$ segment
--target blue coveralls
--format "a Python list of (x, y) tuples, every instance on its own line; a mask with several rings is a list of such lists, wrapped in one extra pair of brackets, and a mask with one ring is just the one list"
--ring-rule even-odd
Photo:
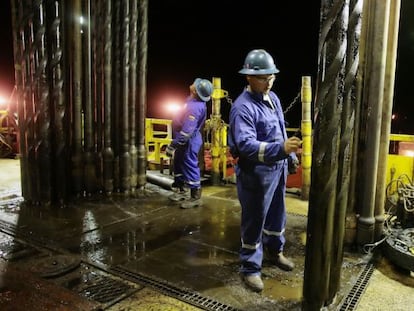
[(239, 253), (241, 265), (240, 272), (247, 275), (252, 274), (260, 274), (262, 265), (264, 246), (275, 252), (282, 251), (285, 241), (284, 233), (286, 221), (285, 196), (288, 163), (286, 159), (289, 155), (284, 152), (283, 146), (287, 137), (283, 112), (279, 99), (275, 93), (271, 91), (269, 95), (272, 103), (265, 102), (262, 94), (252, 93), (245, 89), (235, 101), (231, 107), (229, 120), (230, 130), (228, 139), (231, 153), (238, 161), (236, 166), (237, 186), (238, 195), (241, 207), (241, 247)]
[(198, 160), (198, 155), (203, 142), (202, 136), (200, 130), (206, 119), (207, 108), (205, 102), (189, 97), (186, 102), (186, 106), (182, 113), (178, 117), (173, 120), (172, 129), (173, 127), (173, 140), (171, 144), (176, 150), (174, 154), (174, 181), (176, 185), (186, 185), (190, 188), (201, 188), (199, 161)]

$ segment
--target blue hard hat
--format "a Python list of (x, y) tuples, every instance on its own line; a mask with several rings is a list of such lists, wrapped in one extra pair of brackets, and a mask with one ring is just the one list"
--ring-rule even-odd
[(213, 92), (213, 86), (211, 82), (209, 80), (205, 79), (204, 79), (199, 78), (195, 79), (194, 83), (197, 94), (201, 100), (206, 102), (209, 101)]
[(276, 66), (272, 57), (268, 52), (263, 49), (254, 49), (247, 54), (243, 67), (238, 73), (249, 75), (259, 75), (274, 74), (279, 72)]

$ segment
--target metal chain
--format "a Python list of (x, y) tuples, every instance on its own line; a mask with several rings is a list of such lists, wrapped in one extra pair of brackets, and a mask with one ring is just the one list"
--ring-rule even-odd
[(290, 110), (291, 110), (296, 103), (300, 97), (301, 96), (301, 92), (299, 91), (297, 95), (285, 110), (284, 109), (284, 114), (285, 114)]
[(228, 95), (224, 98), (226, 98), (228, 104), (232, 105), (233, 104), (233, 100), (231, 99), (229, 95)]
[[(298, 101), (300, 98), (301, 94), (300, 90), (293, 100), (289, 105), (284, 111), (284, 115), (285, 114), (290, 111), (293, 107)], [(227, 101), (231, 106), (233, 102), (233, 101), (228, 95), (225, 97)]]

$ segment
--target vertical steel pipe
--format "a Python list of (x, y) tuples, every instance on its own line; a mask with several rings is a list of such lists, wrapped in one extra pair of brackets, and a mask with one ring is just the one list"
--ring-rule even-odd
[(311, 183), (309, 205), (304, 281), (303, 298), (303, 310), (319, 310), (332, 302), (329, 292), (331, 277), (332, 253), (338, 170), (338, 160), (340, 128), (343, 93), (343, 80), (346, 56), (346, 32), (348, 24), (348, 18), (349, 0), (324, 0), (321, 6), (321, 32), (319, 40), (319, 67), (317, 93), (315, 107), (315, 119), (312, 162)]
[(312, 90), (311, 87), (311, 76), (303, 76), (302, 79), (301, 95), (302, 109), (301, 132), (302, 134), (302, 154), (301, 158), (302, 174), (302, 180), (301, 197), (304, 201), (309, 199), (309, 195), (311, 180), (311, 172), (312, 150), (312, 130), (311, 107)]
[(54, 151), (52, 154), (53, 158), (54, 174), (52, 181), (54, 190), (54, 196), (59, 205), (63, 205), (69, 196), (69, 172), (68, 163), (69, 159), (68, 132), (67, 130), (70, 124), (68, 120), (67, 102), (65, 100), (64, 66), (63, 53), (63, 44), (64, 40), (63, 25), (63, 14), (61, 1), (55, 0), (48, 10), (51, 22), (50, 29), (50, 53), (51, 57), (50, 66), (51, 77), (50, 81), (51, 85), (51, 109), (53, 112), (53, 131)]
[[(118, 1), (106, 0), (102, 2), (91, 0), (60, 1), (56, 0), (17, 0), (12, 2), (14, 49), (16, 64), (15, 74), (18, 91), (18, 110), (21, 135), (19, 150), (22, 154), (22, 177), (25, 200), (46, 205), (57, 200), (61, 205), (71, 195), (91, 194), (103, 188), (109, 194), (116, 190), (127, 194), (136, 187), (143, 189), (146, 182), (146, 167), (147, 163), (145, 143), (147, 50), (148, 1), (128, 0)], [(87, 16), (82, 16), (83, 9)], [(51, 170), (53, 164), (57, 169)]]
[(27, 23), (28, 23), (26, 32), (27, 54), (27, 85), (25, 95), (26, 104), (27, 132), (27, 153), (29, 164), (28, 171), (31, 187), (31, 196), (30, 201), (35, 204), (40, 203), (40, 197), (39, 190), (40, 184), (38, 178), (38, 163), (36, 157), (36, 135), (35, 126), (36, 104), (34, 96), (35, 84), (35, 36), (32, 1), (25, 1), (24, 10), (28, 18)]
[(72, 3), (73, 18), (72, 16), (72, 43), (73, 47), (72, 64), (72, 74), (73, 78), (72, 85), (73, 110), (72, 115), (73, 121), (72, 129), (73, 133), (72, 138), (72, 187), (76, 195), (81, 195), (84, 189), (83, 168), (83, 146), (82, 141), (83, 137), (82, 110), (83, 106), (82, 95), (82, 51), (81, 24), (82, 8), (81, 6), (82, 0), (74, 0)]
[(129, 95), (129, 86), (130, 63), (129, 65), (130, 57), (130, 9), (129, 0), (122, 0), (123, 12), (122, 17), (123, 15), (122, 32), (123, 36), (122, 41), (122, 102), (121, 118), (122, 116), (121, 133), (120, 167), (121, 181), (121, 190), (126, 194), (128, 194), (130, 190), (130, 165), (131, 167), (129, 151), (129, 111), (130, 106), (129, 103), (130, 98)]
[(136, 117), (138, 105), (137, 96), (137, 58), (138, 36), (138, 0), (130, 0), (131, 11), (130, 42), (130, 79), (129, 92), (130, 96), (129, 117), (130, 133), (129, 152), (131, 160), (130, 176), (131, 190), (134, 192), (137, 186), (138, 162), (137, 135), (136, 137), (137, 130)]
[[(358, 65), (354, 84), (350, 89), (348, 85), (345, 86), (345, 101), (354, 101), (354, 130), (352, 138), (352, 160), (350, 164), (349, 189), (346, 215), (345, 242), (350, 245), (355, 244), (357, 231), (357, 214), (356, 207), (359, 200), (359, 186), (358, 181), (359, 177), (358, 172), (360, 168), (359, 165), (362, 153), (359, 149), (359, 144), (361, 131), (362, 109), (363, 69), (364, 58), (363, 60), (363, 50), (364, 35), (362, 32), (362, 25), (364, 21), (362, 12), (364, 0), (351, 0), (350, 5), (350, 23), (348, 35), (348, 57), (354, 57), (354, 64), (351, 64), (351, 60), (347, 59), (347, 69)], [(355, 54), (353, 56), (353, 48)]]
[(142, 0), (139, 2), (138, 13), (139, 26), (138, 29), (138, 51), (139, 55), (138, 60), (139, 60), (138, 71), (139, 74), (138, 79), (139, 90), (138, 91), (138, 99), (139, 105), (137, 121), (138, 125), (138, 179), (137, 186), (142, 190), (146, 183), (146, 174), (147, 158), (145, 144), (145, 122), (147, 106), (146, 105), (146, 96), (147, 74), (147, 58), (148, 46), (147, 42), (148, 24), (148, 0)]
[(114, 191), (114, 178), (113, 173), (114, 163), (113, 165), (114, 155), (112, 145), (112, 121), (111, 123), (112, 107), (112, 0), (106, 0), (105, 11), (105, 22), (104, 55), (104, 89), (103, 93), (104, 99), (104, 148), (102, 156), (103, 160), (103, 184), (105, 193), (109, 195)]
[(95, 134), (96, 145), (94, 149), (94, 158), (96, 179), (95, 183), (96, 183), (95, 189), (99, 191), (103, 190), (103, 161), (102, 157), (103, 147), (103, 119), (104, 101), (103, 97), (104, 87), (104, 71), (103, 67), (104, 57), (105, 16), (104, 8), (106, 4), (106, 1), (91, 1), (92, 23), (92, 92), (92, 98), (94, 110), (95, 122), (94, 130)]
[(336, 205), (334, 220), (333, 241), (332, 254), (331, 277), (328, 300), (332, 301), (340, 288), (340, 281), (343, 256), (346, 216), (350, 181), (350, 177), (355, 116), (355, 92), (356, 78), (359, 61), (359, 51), (358, 51), (360, 31), (360, 24), (362, 8), (362, 1), (359, 2), (351, 0), (349, 7), (350, 22), (348, 24), (346, 61), (344, 77), (343, 102), (343, 106), (341, 114), (339, 150), (338, 154), (339, 158)]
[(122, 49), (121, 43), (122, 39), (121, 34), (121, 24), (122, 26), (121, 18), (122, 14), (121, 5), (121, 1), (114, 1), (114, 14), (113, 18), (114, 22), (113, 33), (113, 44), (114, 48), (112, 62), (113, 60), (113, 69), (112, 71), (113, 75), (112, 79), (113, 83), (113, 97), (111, 110), (112, 132), (114, 156), (114, 185), (115, 191), (119, 192), (121, 189), (121, 181), (120, 177), (121, 173), (120, 164), (121, 142), (121, 119), (122, 97), (121, 83), (122, 79), (121, 71)]
[(25, 136), (26, 128), (26, 122), (24, 114), (24, 98), (25, 76), (24, 74), (26, 65), (24, 60), (25, 46), (24, 25), (22, 1), (11, 1), (12, 28), (13, 40), (13, 46), (15, 69), (16, 100), (19, 128), (19, 142), (20, 163), (21, 185), (22, 196), (25, 198), (30, 197), (29, 187), (30, 187), (29, 181), (27, 173), (28, 164), (26, 152)]
[(365, 135), (361, 137), (362, 141), (359, 143), (364, 145), (365, 149), (361, 178), (362, 183), (361, 188), (361, 206), (359, 206), (360, 214), (358, 218), (357, 245), (362, 248), (365, 244), (374, 242), (374, 227), (375, 223), (374, 212), (375, 197), (377, 182), (378, 165), (381, 128), (381, 113), (383, 105), (384, 84), (386, 61), (386, 50), (387, 46), (386, 41), (388, 34), (390, 0), (379, 1), (371, 0), (365, 0), (363, 8), (363, 15), (367, 22), (362, 25), (367, 28), (362, 32), (366, 32), (366, 41), (363, 47), (364, 67), (364, 91), (362, 97), (362, 103), (366, 113), (364, 122), (365, 126), (364, 131)]
[(384, 232), (385, 211), (386, 191), (387, 161), (388, 157), (391, 127), (392, 108), (393, 104), (395, 75), (397, 55), (398, 38), (400, 15), (401, 0), (391, 1), (390, 6), (387, 45), (384, 88), (383, 101), (383, 106), (381, 120), (381, 131), (379, 147), (379, 154), (375, 203), (375, 217), (374, 240), (377, 241), (381, 239)]
[(35, 86), (34, 94), (36, 109), (35, 125), (36, 131), (36, 160), (38, 167), (38, 180), (40, 185), (39, 190), (39, 199), (42, 204), (46, 205), (50, 205), (52, 200), (51, 175), (52, 170), (51, 163), (51, 131), (50, 126), (51, 122), (50, 117), (49, 102), (50, 98), (48, 74), (48, 58), (46, 28), (46, 21), (45, 0), (35, 0), (33, 9), (34, 15), (35, 39)]
[(95, 158), (94, 152), (95, 148), (94, 117), (94, 111), (92, 99), (92, 38), (91, 31), (92, 25), (91, 4), (91, 0), (85, 0), (85, 16), (83, 17), (85, 24), (82, 30), (83, 38), (82, 59), (83, 57), (83, 70), (84, 100), (84, 125), (83, 123), (84, 141), (83, 165), (84, 171), (84, 189), (87, 195), (91, 195), (96, 189)]

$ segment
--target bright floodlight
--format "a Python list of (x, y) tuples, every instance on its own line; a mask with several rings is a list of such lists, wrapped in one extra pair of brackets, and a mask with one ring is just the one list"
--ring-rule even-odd
[(182, 103), (181, 103), (177, 101), (167, 101), (165, 105), (167, 111), (173, 114), (177, 113), (178, 111), (182, 109)]
[(0, 96), (0, 108), (5, 108), (7, 104), (7, 100), (4, 96)]

